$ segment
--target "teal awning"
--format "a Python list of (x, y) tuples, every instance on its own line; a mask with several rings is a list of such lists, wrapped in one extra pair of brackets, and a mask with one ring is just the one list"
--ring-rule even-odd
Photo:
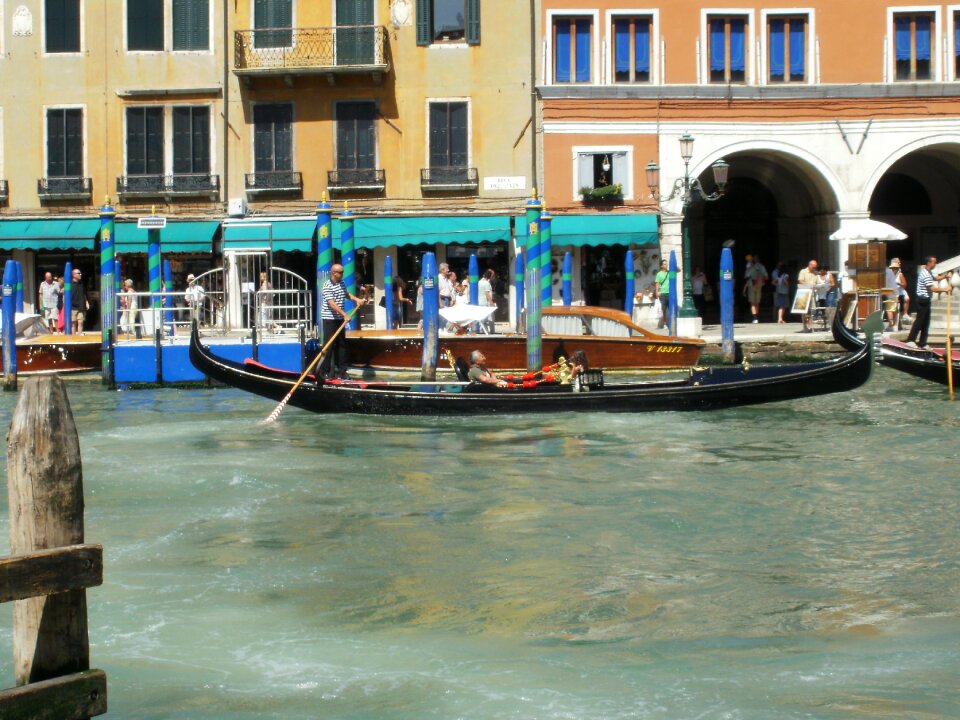
[(93, 250), (100, 227), (100, 218), (60, 219), (0, 220), (0, 249), (5, 250), (23, 249), (38, 250)]
[[(510, 240), (510, 218), (506, 216), (451, 216), (447, 217), (392, 217), (358, 218), (354, 224), (356, 248), (369, 248), (423, 244), (486, 243)], [(334, 223), (334, 237), (340, 240), (340, 223), (337, 219)]]
[(644, 246), (648, 245), (655, 246), (659, 245), (658, 217), (653, 214), (592, 214), (588, 215), (554, 215), (551, 225), (552, 246), (561, 246), (634, 245)]
[(292, 220), (290, 221), (272, 221), (241, 223), (224, 225), (223, 242), (223, 249), (265, 248), (270, 247), (274, 252), (285, 251), (312, 252), (316, 226), (316, 220)]
[[(211, 253), (213, 248), (213, 240), (220, 223), (216, 221), (171, 221), (160, 231), (161, 253)], [(138, 228), (136, 223), (118, 222), (115, 226), (115, 252), (119, 254), (148, 252), (148, 230)]]

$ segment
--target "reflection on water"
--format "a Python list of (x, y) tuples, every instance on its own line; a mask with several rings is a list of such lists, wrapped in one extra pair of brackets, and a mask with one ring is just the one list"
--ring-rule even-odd
[[(256, 425), (273, 404), (229, 390), (105, 392), (94, 381), (69, 383), (84, 459), (88, 540), (106, 546), (105, 586), (89, 591), (92, 664), (109, 672), (111, 718), (935, 718), (956, 716), (960, 618), (958, 551), (957, 406), (947, 403), (944, 390), (882, 369), (867, 387), (845, 395), (712, 413), (436, 419), (312, 416), (292, 408), (268, 428)], [(11, 683), (9, 610), (0, 619), (0, 673)], [(3, 395), (0, 410), (6, 424), (15, 397)], [(0, 532), (6, 552), (6, 504)]]

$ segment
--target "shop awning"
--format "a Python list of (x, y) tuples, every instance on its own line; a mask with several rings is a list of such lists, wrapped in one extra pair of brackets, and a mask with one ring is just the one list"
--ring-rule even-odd
[(85, 218), (83, 219), (43, 219), (21, 220), (0, 220), (0, 249), (5, 250), (23, 249), (38, 250), (93, 250), (100, 225), (100, 218)]
[[(552, 244), (556, 246), (573, 246), (624, 245), (655, 246), (659, 245), (658, 218), (654, 214), (628, 214), (608, 215), (592, 214), (590, 215), (554, 215), (551, 225)], [(521, 220), (520, 228), (524, 227)]]
[[(441, 244), (488, 243), (510, 240), (510, 218), (506, 216), (451, 216), (447, 217), (399, 217), (358, 218), (354, 225), (356, 248), (369, 248), (423, 244)], [(334, 235), (339, 241), (340, 235), (339, 221), (335, 221)]]
[[(216, 221), (170, 221), (160, 231), (161, 253), (211, 253), (213, 248), (213, 240), (220, 223)], [(148, 230), (138, 228), (136, 223), (118, 222), (115, 226), (115, 252), (119, 254), (148, 252)]]
[(275, 252), (284, 251), (312, 252), (313, 248), (313, 241), (316, 231), (316, 220), (290, 220), (288, 221), (272, 221), (233, 223), (224, 225), (223, 249), (270, 248)]

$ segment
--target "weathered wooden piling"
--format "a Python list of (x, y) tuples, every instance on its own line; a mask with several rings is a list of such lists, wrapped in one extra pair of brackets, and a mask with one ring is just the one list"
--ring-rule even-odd
[(85, 588), (102, 584), (102, 546), (84, 545), (82, 470), (79, 441), (64, 383), (58, 376), (29, 378), (23, 385), (7, 438), (7, 469), (12, 557), (0, 558), (0, 602), (14, 601), (13, 641), (15, 681), (21, 688), (0, 692), (0, 717), (12, 719), (42, 717), (81, 718), (106, 713), (106, 675), (100, 671), (90, 671)]

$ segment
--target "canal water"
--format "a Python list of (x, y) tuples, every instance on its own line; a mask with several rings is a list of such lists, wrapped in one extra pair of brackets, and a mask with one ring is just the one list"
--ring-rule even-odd
[[(951, 718), (960, 713), (960, 470), (957, 444), (960, 404), (947, 403), (945, 389), (880, 368), (868, 386), (847, 394), (719, 412), (443, 419), (316, 417), (290, 407), (272, 427), (257, 426), (274, 403), (227, 389), (106, 391), (95, 381), (68, 381), (84, 459), (87, 539), (105, 547), (105, 585), (88, 591), (92, 664), (108, 671), (110, 718), (342, 718), (352, 719), (817, 718)], [(10, 605), (0, 606), (0, 683), (12, 685)], [(0, 552), (8, 552), (6, 492), (0, 494)], [(1, 395), (0, 418), (7, 427), (15, 395)]]

